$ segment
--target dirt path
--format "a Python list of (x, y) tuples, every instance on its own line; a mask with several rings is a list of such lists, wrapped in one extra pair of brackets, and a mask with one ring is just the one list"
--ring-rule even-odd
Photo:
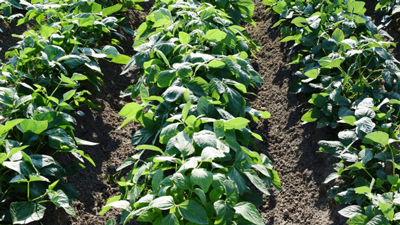
[(259, 97), (251, 102), (252, 106), (258, 109), (267, 110), (272, 114), (271, 118), (257, 125), (255, 131), (263, 136), (264, 141), (258, 145), (260, 151), (268, 155), (274, 162), (274, 166), (280, 177), (283, 189), (282, 191), (274, 191), (272, 195), (264, 198), (267, 203), (260, 209), (267, 224), (297, 224), (302, 225), (309, 224), (334, 225), (345, 224), (345, 219), (340, 217), (337, 212), (339, 208), (333, 200), (327, 198), (329, 186), (323, 184), (325, 177), (333, 171), (332, 166), (334, 159), (323, 153), (317, 153), (318, 147), (317, 142), (327, 135), (326, 130), (316, 129), (316, 124), (301, 125), (300, 119), (306, 106), (297, 107), (306, 100), (297, 95), (288, 93), (288, 86), (293, 82), (292, 75), (296, 70), (288, 65), (290, 58), (286, 57), (288, 47), (280, 43), (278, 30), (269, 28), (279, 19), (269, 12), (265, 12), (265, 7), (260, 0), (256, 0), (256, 13), (253, 18), (257, 25), (257, 30), (248, 24), (247, 29), (254, 40), (258, 41), (263, 47), (254, 63), (264, 80), (263, 86), (258, 93)]

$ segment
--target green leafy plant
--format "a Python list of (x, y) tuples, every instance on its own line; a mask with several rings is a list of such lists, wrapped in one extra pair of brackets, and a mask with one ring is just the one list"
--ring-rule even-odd
[(24, 6), (25, 3), (28, 3), (24, 1), (21, 3), (20, 1), (16, 0), (0, 0), (0, 19), (6, 19), (10, 21), (24, 16), (23, 14), (19, 13), (13, 13), (13, 7), (15, 12), (16, 10), (14, 9), (21, 10), (22, 10)]
[[(265, 224), (255, 207), (262, 204), (257, 193), (248, 186), (247, 179), (262, 193), (269, 195), (269, 190), (272, 186), (282, 189), (277, 172), (273, 170), (271, 161), (265, 155), (249, 149), (247, 145), (252, 144), (256, 148), (254, 138), (262, 140), (261, 136), (249, 130), (249, 117), (256, 121), (270, 116), (268, 112), (258, 111), (250, 107), (242, 95), (248, 94), (248, 87), (260, 87), (262, 80), (259, 74), (254, 70), (247, 55), (258, 48), (258, 44), (251, 40), (237, 18), (249, 21), (254, 8), (253, 2), (223, 2), (167, 1), (157, 2), (152, 12), (138, 29), (136, 40), (133, 46), (137, 52), (127, 65), (123, 73), (126, 73), (135, 66), (142, 68), (136, 84), (128, 88), (122, 95), (135, 98), (140, 95), (141, 103), (129, 103), (121, 109), (120, 116), (127, 117), (121, 127), (132, 121), (139, 122), (143, 127), (132, 136), (132, 143), (138, 151), (132, 158), (128, 158), (117, 170), (121, 170), (129, 166), (133, 166), (127, 177), (118, 182), (122, 195), (110, 198), (100, 214), (104, 213), (112, 207), (123, 209), (120, 222), (125, 224), (136, 216), (138, 221), (156, 224), (175, 224), (179, 223), (192, 224)], [(242, 14), (234, 20), (229, 15)]]
[[(83, 116), (83, 112), (75, 110), (83, 103), (96, 108), (99, 107), (85, 97), (92, 93), (85, 89), (87, 81), (98, 91), (102, 82), (99, 60), (106, 59), (116, 63), (125, 64), (130, 58), (118, 52), (119, 41), (112, 38), (101, 41), (105, 37), (121, 36), (116, 29), (123, 18), (118, 19), (110, 14), (119, 12), (123, 6), (119, 4), (104, 8), (95, 2), (61, 1), (46, 2), (42, 1), (33, 1), (26, 3), (28, 12), (18, 23), (20, 24), (36, 19), (37, 26), (21, 35), (13, 35), (21, 40), (6, 53), (7, 63), (1, 65), (0, 70), (0, 174), (0, 223), (11, 224), (25, 224), (42, 219), (46, 208), (44, 203), (51, 202), (71, 215), (76, 216), (74, 211), (70, 205), (72, 201), (79, 200), (79, 195), (71, 185), (65, 182), (64, 178), (75, 174), (84, 168), (84, 159), (95, 165), (93, 160), (80, 149), (78, 145), (97, 145), (75, 137), (73, 124), (77, 123), (73, 117), (77, 115)], [(56, 154), (68, 154), (79, 161), (68, 165), (60, 164), (52, 157)]]
[(386, 27), (391, 23), (393, 19), (398, 21), (400, 10), (400, 1), (398, 0), (379, 0), (375, 8), (375, 12), (380, 13), (378, 14), (382, 17), (381, 18), (382, 27)]
[(281, 19), (273, 26), (286, 26), (280, 28), (283, 35), (283, 42), (294, 41), (291, 53), (297, 53), (292, 62), (300, 65), (300, 70), (294, 74), (299, 78), (289, 89), (296, 93), (305, 93), (308, 98), (311, 108), (301, 119), (306, 122), (318, 121), (317, 127), (328, 126), (339, 129), (336, 140), (323, 140), (319, 142), (320, 150), (339, 158), (340, 162), (334, 165), (337, 172), (333, 173), (326, 178), (326, 183), (341, 177), (348, 181), (344, 186), (333, 186), (330, 196), (342, 204), (352, 204), (338, 212), (349, 219), (347, 224), (398, 224), (399, 212), (397, 204), (398, 186), (398, 132), (399, 98), (398, 77), (400, 73), (399, 62), (388, 52), (388, 48), (395, 44), (383, 40), (384, 36), (391, 38), (388, 34), (374, 25), (369, 17), (364, 16), (365, 11), (364, 2), (354, 1), (283, 1), (265, 0), (264, 2), (276, 13), (280, 14)]

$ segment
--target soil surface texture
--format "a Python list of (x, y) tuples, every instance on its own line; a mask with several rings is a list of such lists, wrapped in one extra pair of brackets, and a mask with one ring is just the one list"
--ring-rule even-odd
[(279, 20), (278, 16), (265, 11), (266, 7), (258, 0), (255, 3), (255, 13), (254, 18), (257, 28), (247, 24), (247, 29), (252, 38), (262, 46), (260, 52), (256, 54), (257, 58), (252, 61), (254, 65), (264, 79), (263, 85), (257, 92), (258, 97), (251, 101), (252, 107), (261, 110), (268, 110), (271, 114), (271, 118), (257, 123), (252, 130), (263, 136), (264, 142), (258, 142), (259, 151), (267, 155), (273, 162), (274, 168), (279, 174), (283, 190), (279, 191), (273, 191), (270, 196), (264, 196), (265, 204), (259, 209), (267, 225), (278, 224), (296, 224), (300, 225), (307, 224), (336, 225), (345, 224), (346, 219), (341, 217), (337, 212), (340, 208), (333, 199), (328, 199), (329, 186), (323, 183), (325, 177), (333, 171), (332, 164), (336, 160), (323, 153), (318, 153), (318, 141), (324, 138), (327, 134), (327, 130), (317, 129), (315, 123), (306, 124), (302, 125), (300, 120), (308, 105), (299, 106), (308, 100), (303, 97), (304, 96), (288, 93), (288, 87), (295, 80), (293, 75), (297, 67), (288, 65), (291, 56), (287, 56), (290, 45), (280, 44), (280, 35), (278, 29), (271, 29), (272, 25)]
[[(279, 30), (271, 28), (274, 23), (278, 21), (278, 16), (265, 11), (266, 7), (262, 4), (260, 0), (256, 0), (254, 18), (257, 28), (250, 25), (245, 26), (252, 38), (261, 44), (262, 48), (253, 60), (253, 66), (262, 76), (264, 80), (263, 86), (255, 92), (259, 97), (249, 97), (248, 101), (256, 109), (269, 111), (273, 115), (269, 119), (251, 124), (252, 130), (263, 137), (263, 142), (257, 142), (259, 152), (267, 155), (274, 163), (274, 167), (281, 179), (283, 190), (271, 190), (271, 196), (263, 196), (264, 204), (259, 209), (267, 225), (339, 225), (346, 224), (346, 218), (341, 217), (337, 212), (343, 207), (328, 197), (331, 184), (323, 184), (325, 177), (333, 171), (332, 165), (336, 160), (324, 153), (318, 153), (318, 141), (325, 138), (330, 130), (317, 129), (315, 123), (302, 124), (300, 119), (307, 108), (306, 100), (303, 96), (288, 93), (288, 87), (293, 81), (296, 68), (289, 65), (288, 46), (280, 42)], [(108, 198), (119, 194), (118, 187), (115, 182), (118, 177), (116, 170), (127, 158), (133, 155), (135, 150), (131, 144), (131, 134), (138, 129), (137, 125), (131, 123), (119, 130), (121, 124), (123, 120), (118, 114), (122, 107), (132, 100), (128, 98), (119, 98), (120, 92), (133, 83), (137, 70), (123, 76), (119, 75), (123, 67), (106, 61), (101, 61), (100, 65), (104, 74), (103, 78), (105, 85), (100, 92), (95, 93), (89, 98), (94, 102), (102, 106), (101, 111), (86, 107), (80, 109), (85, 113), (83, 117), (76, 116), (78, 122), (75, 131), (76, 136), (83, 139), (100, 143), (96, 146), (81, 147), (85, 152), (90, 155), (96, 164), (94, 168), (89, 162), (85, 163), (86, 168), (76, 175), (67, 179), (74, 186), (80, 195), (82, 201), (74, 203), (73, 207), (77, 214), (77, 218), (72, 218), (61, 209), (57, 209), (49, 204), (43, 220), (35, 224), (54, 225), (104, 225), (111, 218), (115, 218), (119, 222), (120, 211), (112, 209), (103, 216), (98, 215)], [(17, 26), (0, 20), (0, 27), (3, 31), (0, 35), (0, 60), (4, 61), (4, 54), (8, 48), (14, 45), (19, 39), (12, 38), (10, 34), (19, 34), (28, 29), (28, 25)], [(153, 3), (149, 2), (141, 4), (145, 11), (130, 10), (127, 15), (130, 19), (129, 23), (123, 25), (135, 30), (144, 21)], [(124, 54), (131, 56), (135, 53), (132, 49), (133, 38), (130, 34), (125, 34), (127, 40), (121, 40)], [(400, 36), (394, 29), (389, 32), (398, 41)], [(392, 52), (400, 59), (400, 50), (396, 48)], [(373, 9), (368, 9), (367, 13), (373, 14)], [(138, 224), (134, 220), (129, 224)]]

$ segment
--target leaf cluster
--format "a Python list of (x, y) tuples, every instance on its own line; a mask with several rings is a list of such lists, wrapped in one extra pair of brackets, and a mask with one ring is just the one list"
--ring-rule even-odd
[(398, 0), (379, 0), (375, 7), (375, 13), (378, 13), (378, 15), (381, 19), (381, 23), (380, 27), (387, 27), (393, 20), (395, 21), (399, 19), (400, 13), (400, 1)]

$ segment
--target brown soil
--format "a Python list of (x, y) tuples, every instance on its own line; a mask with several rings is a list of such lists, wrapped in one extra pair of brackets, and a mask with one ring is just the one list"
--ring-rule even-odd
[(31, 27), (27, 24), (23, 24), (19, 26), (16, 26), (16, 21), (15, 21), (11, 23), (0, 19), (0, 29), (4, 32), (0, 32), (0, 61), (4, 62), (5, 58), (4, 57), (9, 48), (15, 45), (20, 39), (19, 39), (12, 37), (12, 34), (16, 34), (20, 35)]
[[(264, 79), (263, 87), (257, 90), (258, 97), (249, 99), (252, 106), (257, 109), (269, 111), (272, 115), (270, 119), (252, 124), (252, 129), (263, 137), (264, 141), (257, 143), (259, 151), (267, 155), (273, 161), (282, 183), (283, 191), (271, 190), (271, 196), (264, 196), (264, 205), (259, 209), (267, 225), (278, 224), (304, 225), (308, 224), (325, 225), (344, 225), (347, 220), (336, 213), (341, 208), (334, 200), (328, 199), (328, 191), (330, 186), (322, 183), (326, 176), (333, 171), (331, 164), (336, 160), (323, 153), (317, 153), (318, 147), (317, 142), (327, 135), (327, 130), (317, 129), (315, 123), (302, 125), (300, 119), (307, 106), (298, 106), (307, 101), (302, 96), (291, 94), (287, 91), (289, 84), (294, 80), (292, 75), (296, 68), (287, 65), (291, 60), (286, 56), (288, 47), (279, 42), (280, 37), (278, 30), (269, 28), (279, 19), (269, 12), (265, 12), (265, 6), (257, 0), (254, 18), (257, 25), (257, 30), (248, 24), (247, 29), (253, 39), (259, 42), (263, 47), (252, 62)], [(78, 174), (69, 178), (68, 182), (76, 188), (81, 197), (81, 201), (72, 205), (77, 213), (77, 219), (72, 218), (61, 209), (56, 209), (50, 205), (41, 223), (47, 225), (59, 224), (64, 225), (104, 225), (109, 218), (116, 218), (118, 223), (120, 211), (116, 210), (111, 210), (103, 216), (97, 215), (109, 197), (118, 195), (118, 186), (112, 180), (117, 168), (121, 165), (123, 161), (134, 153), (134, 149), (131, 145), (131, 134), (138, 128), (133, 123), (129, 124), (122, 129), (117, 130), (124, 119), (118, 116), (119, 111), (130, 99), (120, 99), (118, 94), (133, 82), (135, 72), (126, 76), (120, 76), (121, 66), (102, 61), (101, 65), (104, 75), (105, 86), (102, 91), (91, 96), (91, 100), (102, 106), (102, 110), (96, 110), (88, 108), (80, 109), (85, 113), (85, 117), (77, 117), (76, 137), (100, 143), (94, 147), (81, 147), (85, 152), (91, 156), (97, 166), (93, 167), (90, 163), (85, 163), (86, 168)], [(10, 38), (12, 33), (21, 34), (28, 27), (16, 27), (0, 21), (0, 27), (5, 32), (0, 34), (0, 45), (3, 49), (0, 53), (0, 60), (4, 60), (4, 51), (16, 43), (17, 39)], [(130, 11), (128, 16), (131, 20), (127, 26), (134, 30), (143, 22), (151, 7), (152, 3), (144, 3), (145, 11)], [(132, 44), (132, 38), (127, 34), (127, 41), (121, 40), (127, 55), (133, 55)]]
[(324, 138), (327, 134), (326, 130), (316, 129), (316, 123), (302, 125), (300, 119), (306, 108), (298, 106), (307, 101), (301, 96), (288, 93), (288, 86), (293, 82), (295, 67), (287, 65), (291, 60), (287, 56), (289, 46), (280, 43), (279, 31), (270, 27), (279, 20), (277, 16), (272, 16), (270, 12), (265, 12), (266, 7), (261, 2), (257, 0), (255, 14), (253, 18), (257, 25), (256, 29), (250, 25), (246, 26), (252, 38), (260, 43), (262, 48), (254, 62), (255, 67), (264, 79), (263, 86), (257, 93), (259, 97), (250, 102), (255, 109), (268, 110), (272, 115), (270, 119), (257, 123), (254, 130), (262, 136), (265, 141), (257, 143), (259, 150), (270, 157), (281, 179), (283, 190), (272, 192), (271, 196), (264, 196), (265, 204), (260, 210), (267, 224), (319, 224), (323, 225), (332, 224), (345, 224), (345, 219), (340, 217), (337, 212), (339, 208), (333, 200), (327, 198), (329, 186), (322, 183), (326, 176), (333, 171), (332, 166), (334, 159), (323, 153), (318, 153), (318, 141)]

